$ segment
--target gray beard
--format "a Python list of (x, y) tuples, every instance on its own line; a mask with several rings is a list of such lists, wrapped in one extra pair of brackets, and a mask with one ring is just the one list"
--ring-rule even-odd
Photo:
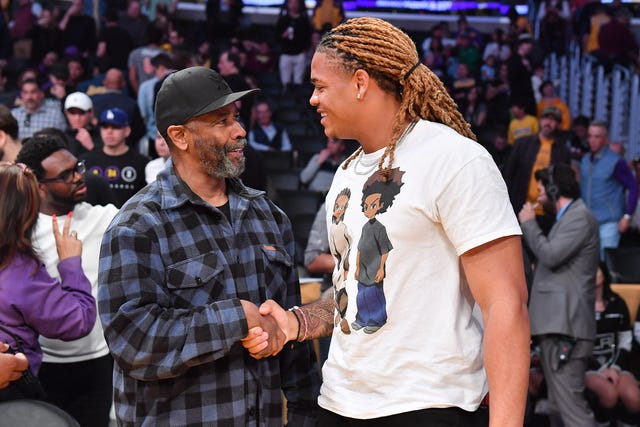
[(245, 171), (245, 157), (239, 159), (238, 164), (228, 157), (226, 148), (216, 146), (209, 148), (200, 137), (196, 137), (194, 140), (204, 172), (210, 176), (216, 178), (234, 178), (239, 176)]

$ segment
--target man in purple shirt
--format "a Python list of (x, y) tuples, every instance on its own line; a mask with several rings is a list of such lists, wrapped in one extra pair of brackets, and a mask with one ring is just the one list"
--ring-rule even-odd
[(629, 227), (631, 218), (637, 204), (638, 196), (638, 185), (631, 171), (624, 158), (615, 153), (608, 148), (609, 137), (606, 123), (595, 121), (588, 127), (588, 141), (590, 148), (590, 153), (582, 157), (581, 164), (581, 197), (595, 216), (599, 223), (599, 229), (601, 258), (604, 259), (604, 247), (617, 247), (620, 239), (620, 234), (626, 232)]

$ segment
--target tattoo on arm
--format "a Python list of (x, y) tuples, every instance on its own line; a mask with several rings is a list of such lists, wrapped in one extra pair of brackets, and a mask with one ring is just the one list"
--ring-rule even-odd
[(307, 323), (305, 339), (314, 339), (331, 336), (334, 326), (334, 320), (333, 287), (322, 293), (321, 297), (317, 300), (300, 308), (304, 312)]

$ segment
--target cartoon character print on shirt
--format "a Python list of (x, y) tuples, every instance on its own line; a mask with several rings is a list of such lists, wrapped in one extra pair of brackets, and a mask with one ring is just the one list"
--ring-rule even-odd
[(341, 331), (346, 334), (350, 334), (351, 330), (345, 316), (348, 304), (348, 296), (346, 291), (345, 282), (349, 268), (348, 258), (352, 239), (344, 221), (344, 216), (351, 196), (351, 192), (349, 188), (345, 188), (337, 194), (333, 207), (333, 211), (329, 233), (329, 244), (331, 252), (337, 261), (333, 274), (334, 296), (334, 304), (336, 311), (334, 326), (340, 325)]
[(376, 216), (385, 212), (391, 207), (403, 184), (401, 180), (404, 173), (398, 168), (393, 168), (387, 180), (382, 177), (380, 171), (375, 171), (364, 184), (361, 207), (364, 214), (368, 221), (363, 226), (357, 249), (355, 277), (358, 284), (358, 293), (356, 299), (357, 311), (355, 320), (351, 325), (354, 330), (362, 329), (365, 334), (372, 334), (379, 330), (387, 321), (386, 302), (383, 286), (383, 280), (385, 276), (385, 265), (389, 253), (393, 248), (392, 244), (388, 237), (385, 226), (377, 220)]

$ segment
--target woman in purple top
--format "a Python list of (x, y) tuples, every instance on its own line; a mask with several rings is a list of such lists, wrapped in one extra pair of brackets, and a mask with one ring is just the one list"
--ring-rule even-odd
[[(53, 217), (53, 229), (60, 261), (58, 265), (61, 281), (51, 277), (40, 260), (31, 242), (31, 237), (39, 212), (39, 185), (53, 184), (58, 180), (66, 180), (68, 175), (77, 171), (68, 171), (55, 178), (39, 184), (33, 173), (22, 164), (0, 163), (0, 325), (21, 340), (32, 372), (37, 375), (42, 358), (37, 336), (67, 340), (77, 339), (89, 333), (96, 319), (96, 304), (91, 292), (91, 286), (81, 269), (81, 258), (82, 242), (78, 240), (76, 232), (70, 230), (71, 212), (66, 219), (61, 233), (55, 217)], [(15, 340), (0, 328), (0, 341), (9, 344), (14, 351), (16, 347)]]

